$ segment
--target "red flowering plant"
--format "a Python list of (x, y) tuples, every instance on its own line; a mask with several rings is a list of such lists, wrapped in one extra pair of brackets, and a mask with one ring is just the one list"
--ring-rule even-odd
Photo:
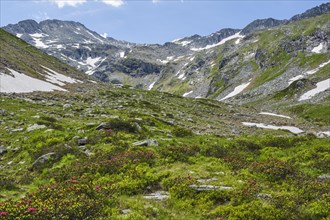
[(95, 186), (88, 179), (73, 177), (70, 180), (62, 183), (40, 187), (36, 193), (27, 194), (25, 198), (19, 201), (14, 201), (12, 200), (0, 203), (0, 216), (6, 219), (40, 219), (44, 220), (51, 219), (84, 219), (92, 217), (96, 217), (100, 215), (100, 211), (104, 206), (108, 198), (110, 198), (113, 193), (111, 187), (104, 187), (99, 185)]

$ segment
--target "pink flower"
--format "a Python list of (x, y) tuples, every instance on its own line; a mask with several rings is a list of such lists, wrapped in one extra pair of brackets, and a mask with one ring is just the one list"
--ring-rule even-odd
[(100, 190), (101, 188), (102, 187), (98, 185), (94, 188), (96, 188), (96, 191)]
[(32, 207), (28, 207), (28, 211), (31, 211), (29, 212), (34, 211), (38, 209)]
[(72, 183), (76, 183), (78, 181), (74, 179), (71, 179), (66, 182)]
[(32, 202), (31, 199), (27, 199), (29, 200), (26, 202), (31, 203)]
[(1, 213), (0, 211), (0, 216), (8, 215), (10, 213), (6, 212), (2, 211)]

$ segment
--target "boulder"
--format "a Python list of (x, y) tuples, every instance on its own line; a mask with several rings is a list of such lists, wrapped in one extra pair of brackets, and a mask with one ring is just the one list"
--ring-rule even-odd
[(30, 132), (34, 130), (43, 129), (47, 127), (44, 125), (32, 124), (34, 125), (29, 126), (27, 129), (28, 132)]
[(200, 185), (192, 184), (194, 185), (190, 185), (189, 187), (194, 189), (198, 191), (204, 191), (219, 190), (231, 190), (234, 188), (226, 186), (222, 186), (206, 185)]
[(45, 154), (41, 156), (34, 161), (32, 165), (32, 168), (36, 167), (45, 163), (52, 159), (56, 158), (56, 154), (55, 152), (52, 152)]
[(105, 122), (103, 122), (100, 124), (95, 128), (96, 130), (109, 129), (111, 128), (109, 124)]
[(159, 144), (157, 140), (152, 139), (148, 139), (148, 140), (141, 141), (133, 143), (134, 146), (149, 146), (147, 147), (152, 146), (159, 146)]

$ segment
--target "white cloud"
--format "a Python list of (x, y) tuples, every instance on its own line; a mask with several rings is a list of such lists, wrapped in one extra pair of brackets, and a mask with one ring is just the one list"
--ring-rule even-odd
[(114, 7), (119, 7), (124, 4), (124, 1), (122, 0), (100, 0), (104, 3), (110, 5)]
[(65, 6), (70, 6), (75, 7), (81, 4), (83, 4), (87, 2), (86, 0), (49, 0), (52, 2), (56, 4), (59, 8), (63, 8)]
[(50, 18), (46, 12), (41, 12), (40, 10), (37, 14), (33, 15), (34, 19), (38, 21), (40, 21), (50, 19)]
[(152, 4), (153, 2), (155, 4), (160, 2), (160, 0), (152, 0)]
[[(87, 2), (87, 0), (45, 0), (51, 2), (55, 4), (60, 8), (62, 8), (66, 6), (77, 7), (75, 6), (81, 5)], [(100, 2), (101, 2), (105, 4), (110, 5), (114, 7), (119, 7), (124, 4), (124, 0), (95, 0), (93, 1)]]

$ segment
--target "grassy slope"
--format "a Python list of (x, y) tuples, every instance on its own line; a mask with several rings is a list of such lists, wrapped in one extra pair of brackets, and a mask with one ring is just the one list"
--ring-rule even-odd
[(53, 70), (66, 75), (79, 79), (86, 79), (86, 75), (82, 73), (74, 68), (67, 65), (52, 56), (48, 55), (18, 38), (0, 28), (0, 38), (1, 44), (0, 51), (1, 49), (0, 58), (0, 71), (6, 71), (7, 67), (30, 76), (40, 79), (44, 79), (41, 73), (44, 71), (41, 65), (45, 66)]
[[(83, 93), (38, 93), (19, 96), (15, 99), (2, 95), (1, 102), (2, 116), (0, 145), (8, 147), (8, 152), (1, 156), (1, 197), (0, 210), (7, 213), (7, 219), (14, 219), (14, 216), (28, 215), (35, 216), (26, 219), (36, 219), (35, 214), (42, 215), (41, 219), (50, 219), (55, 216), (62, 219), (71, 218), (85, 219), (87, 215), (97, 219), (103, 217), (117, 219), (217, 219), (221, 216), (225, 219), (320, 219), (329, 215), (324, 206), (328, 201), (327, 190), (330, 182), (317, 180), (318, 176), (329, 171), (329, 140), (310, 137), (290, 137), (262, 136), (220, 137), (212, 135), (197, 135), (191, 133), (188, 118), (194, 118), (194, 126), (202, 128), (215, 112), (225, 113), (229, 110), (226, 106), (210, 100), (197, 100), (198, 104), (191, 108), (192, 100), (161, 93), (136, 90), (104, 88)], [(188, 186), (193, 184), (203, 184), (232, 187), (232, 190), (198, 192)], [(169, 191), (170, 198), (166, 200), (150, 200), (142, 196), (157, 190)], [(54, 151), (57, 156), (45, 164), (32, 168), (32, 164), (39, 156)], [(159, 141), (159, 146), (151, 147), (135, 147), (132, 142), (153, 138)], [(87, 138), (86, 148), (94, 153), (88, 157), (78, 145), (79, 138)], [(29, 132), (25, 130), (32, 124), (46, 125), (46, 128)], [(109, 130), (96, 130), (97, 125), (102, 122), (108, 122), (110, 126)], [(201, 183), (197, 180), (215, 178), (209, 182)], [(71, 107), (67, 109), (62, 108), (64, 103), (71, 103)], [(18, 200), (23, 195), (27, 196), (17, 207)], [(23, 128), (23, 131), (13, 132), (18, 128)], [(33, 207), (40, 211), (27, 209)], [(177, 125), (171, 125), (173, 119)], [(121, 210), (130, 210), (126, 214)], [(29, 97), (30, 101), (21, 100)]]

